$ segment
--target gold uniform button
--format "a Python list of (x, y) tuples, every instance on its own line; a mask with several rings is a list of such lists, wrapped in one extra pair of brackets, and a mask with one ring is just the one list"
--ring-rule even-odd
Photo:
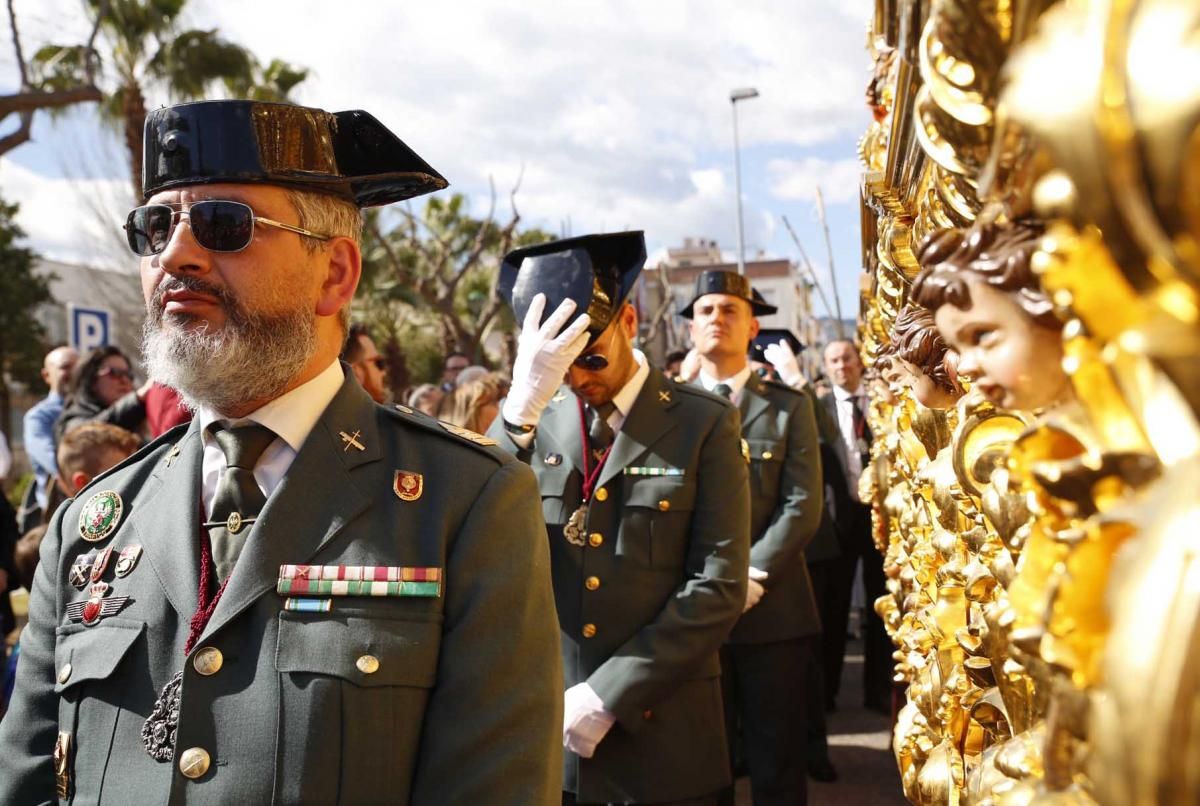
[(69, 663), (65, 663), (60, 669), (57, 676), (57, 680), (59, 684), (65, 684), (70, 679), (73, 669), (72, 665)]
[(602, 502), (606, 501), (609, 496), (607, 489), (602, 487), (595, 491), (595, 497), (597, 501)]
[(772, 459), (773, 455), (772, 451), (764, 451), (762, 455), (762, 459), (767, 460)]
[(183, 751), (179, 760), (179, 769), (184, 776), (193, 780), (201, 777), (209, 770), (211, 762), (209, 753), (202, 748), (192, 747)]
[(582, 626), (582, 635), (586, 638), (590, 638), (596, 636), (597, 629), (595, 625), (591, 623), (588, 623)]
[(588, 540), (590, 546), (594, 547), (598, 547), (602, 545), (604, 541), (603, 536), (599, 533), (590, 533)]
[(667, 512), (670, 508), (670, 503), (668, 499), (663, 499), (658, 502), (658, 506), (659, 510), (663, 512)]
[(379, 660), (373, 655), (367, 654), (359, 657), (356, 661), (356, 666), (361, 673), (365, 674), (372, 674), (379, 670), (380, 664)]
[(193, 666), (197, 673), (203, 676), (210, 676), (216, 674), (223, 667), (223, 655), (220, 650), (214, 647), (204, 647), (196, 652), (193, 658)]
[(590, 591), (594, 591), (600, 587), (600, 581), (598, 577), (594, 576), (590, 576), (585, 581), (585, 587)]

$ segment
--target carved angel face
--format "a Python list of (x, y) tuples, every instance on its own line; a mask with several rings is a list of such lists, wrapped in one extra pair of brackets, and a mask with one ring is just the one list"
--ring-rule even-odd
[(1011, 295), (978, 281), (969, 280), (971, 308), (963, 310), (949, 304), (940, 305), (935, 314), (937, 326), (947, 344), (960, 355), (958, 373), (974, 380), (975, 387), (994, 404), (1009, 409), (1032, 410), (1048, 408), (1068, 400), (1072, 395), (1070, 382), (1062, 367), (1063, 350), (1060, 330), (1039, 325), (1025, 312)]
[(953, 408), (958, 396), (942, 388), (915, 364), (897, 355), (891, 355), (882, 373), (883, 378), (897, 395), (904, 389), (909, 389), (913, 398), (925, 407), (935, 409)]

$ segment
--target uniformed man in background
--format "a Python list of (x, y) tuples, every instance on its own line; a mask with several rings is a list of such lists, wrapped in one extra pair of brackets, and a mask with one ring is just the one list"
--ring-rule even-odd
[[(803, 552), (821, 524), (822, 490), (819, 442), (811, 398), (803, 392), (779, 383), (763, 381), (751, 368), (748, 355), (759, 329), (758, 316), (776, 312), (774, 307), (756, 299), (745, 275), (712, 269), (698, 276), (693, 300), (680, 312), (689, 322), (690, 336), (700, 361), (696, 384), (737, 404), (741, 414), (741, 434), (750, 464), (750, 522), (751, 546), (745, 610), (721, 653), (728, 733), (740, 734), (756, 806), (793, 806), (807, 802), (805, 737), (807, 678), (821, 629)], [(722, 802), (734, 804), (732, 786)]]
[(43, 543), (11, 710), (0, 728), (0, 803), (22, 805), (53, 800), (108, 804), (557, 803), (559, 796), (561, 672), (545, 539), (533, 473), (478, 435), (453, 433), (428, 417), (375, 405), (338, 358), (360, 272), (360, 207), (390, 203), (444, 187), (446, 181), (369, 114), (224, 100), (169, 107), (147, 115), (143, 206), (130, 213), (125, 230), (140, 263), (147, 310), (143, 349), (150, 376), (178, 390), (197, 416), (169, 432), (60, 507)]
[(746, 461), (741, 456), (738, 411), (729, 401), (665, 378), (633, 347), (637, 326), (635, 309), (626, 301), (646, 257), (642, 232), (579, 237), (518, 250), (504, 258), (500, 286), (523, 327), (514, 368), (512, 389), (490, 434), (535, 468), (548, 527), (555, 596), (562, 634), (565, 687), (563, 803), (713, 804), (730, 779), (720, 691), (718, 651), (745, 603), (750, 519)]

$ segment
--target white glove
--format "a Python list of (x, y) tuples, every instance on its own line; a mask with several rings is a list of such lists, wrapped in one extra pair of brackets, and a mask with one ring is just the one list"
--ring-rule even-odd
[(596, 747), (615, 723), (616, 717), (604, 709), (602, 700), (585, 681), (567, 689), (564, 694), (564, 714), (563, 737), (564, 747), (583, 758), (591, 758)]
[(796, 388), (800, 388), (806, 383), (806, 379), (800, 369), (797, 358), (789, 345), (784, 339), (776, 344), (769, 344), (764, 350), (764, 356), (773, 366), (778, 373), (782, 381), (787, 385)]
[(543, 411), (561, 384), (568, 369), (587, 345), (590, 317), (585, 313), (560, 333), (559, 331), (575, 310), (577, 304), (571, 299), (565, 300), (543, 325), (538, 325), (546, 303), (545, 294), (538, 294), (532, 300), (524, 321), (513, 369), (512, 384), (501, 413), (506, 421), (515, 425), (536, 425)]
[(759, 603), (765, 594), (765, 588), (761, 583), (767, 579), (768, 573), (760, 570), (751, 566), (748, 573), (748, 584), (745, 604), (742, 612), (745, 613)]

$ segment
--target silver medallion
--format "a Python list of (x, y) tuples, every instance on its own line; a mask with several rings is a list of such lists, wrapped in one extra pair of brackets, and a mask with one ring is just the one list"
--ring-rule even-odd
[(563, 528), (563, 534), (568, 543), (577, 546), (584, 546), (586, 542), (585, 531), (585, 523), (587, 515), (587, 503), (582, 503), (570, 516)]
[(173, 755), (179, 718), (183, 672), (176, 673), (164, 687), (156, 700), (150, 716), (145, 720), (141, 732), (142, 742), (147, 753), (158, 762), (169, 762)]

